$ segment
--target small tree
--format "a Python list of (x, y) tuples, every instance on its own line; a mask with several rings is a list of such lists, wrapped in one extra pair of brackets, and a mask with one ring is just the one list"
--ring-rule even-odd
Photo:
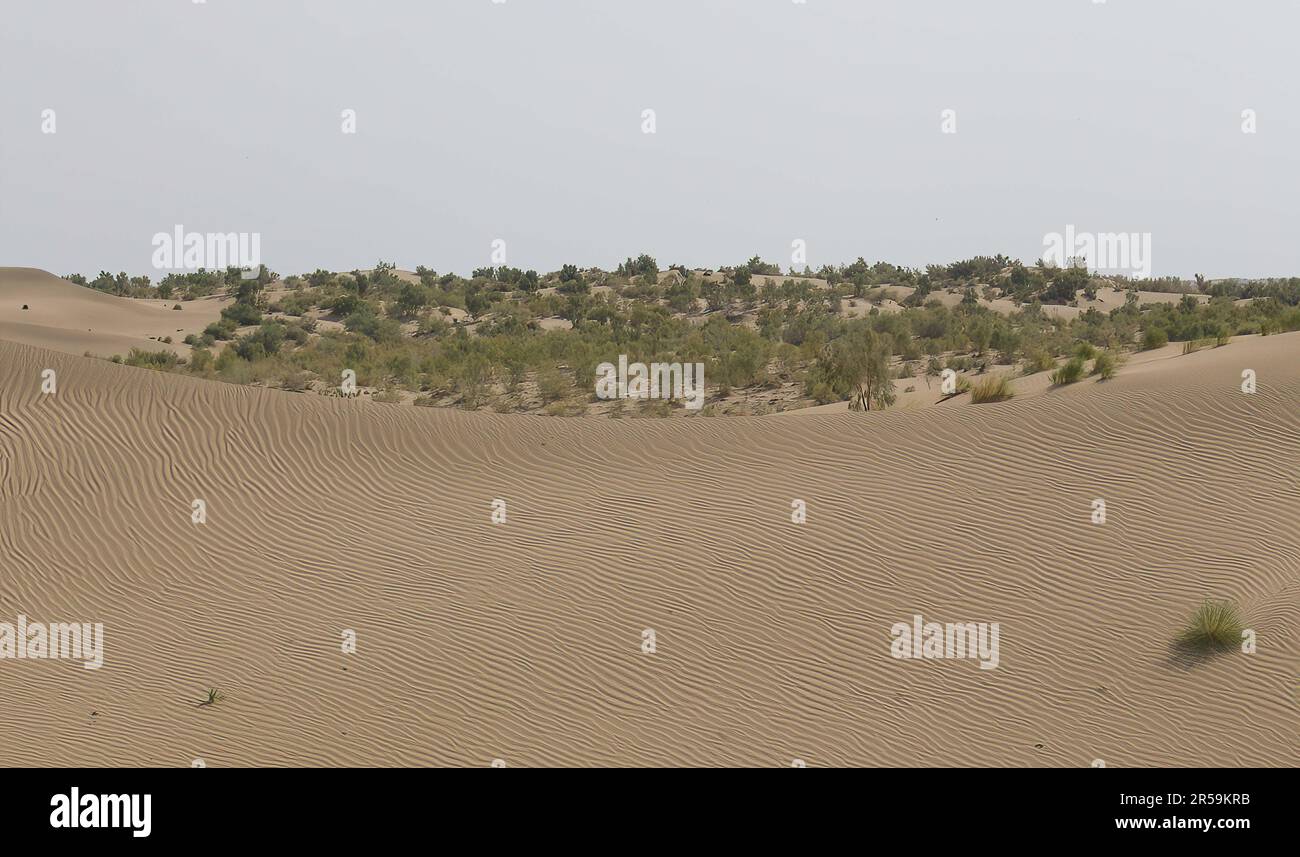
[(851, 410), (885, 409), (895, 401), (894, 383), (889, 370), (890, 349), (888, 338), (878, 338), (869, 328), (861, 327), (825, 346), (810, 376), (810, 388), (832, 393), (841, 400), (848, 398)]

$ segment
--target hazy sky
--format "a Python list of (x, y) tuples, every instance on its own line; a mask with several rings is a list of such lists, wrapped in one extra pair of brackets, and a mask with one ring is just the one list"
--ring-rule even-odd
[[(1030, 261), (1042, 255), (1044, 235), (1072, 224), (1080, 231), (1151, 233), (1154, 275), (1300, 275), (1300, 123), (1298, 108), (1300, 5), (1276, 0), (749, 0), (130, 0), (5, 0), (0, 38), (0, 263), (90, 274), (106, 269), (153, 276), (151, 236), (179, 224), (199, 232), (260, 232), (264, 262), (281, 273), (371, 266), (377, 259), (463, 273), (490, 263), (491, 242), (504, 238), (510, 265), (547, 271), (569, 262), (607, 266), (645, 251), (666, 264), (732, 265), (756, 254), (787, 266), (793, 239), (806, 240), (810, 264), (884, 260), (915, 266), (1001, 252)], [(957, 134), (941, 133), (942, 111), (956, 110)], [(356, 134), (341, 133), (344, 109), (356, 110)], [(1242, 133), (1246, 109), (1257, 111), (1257, 134)], [(56, 134), (41, 133), (45, 109), (55, 110)], [(642, 133), (645, 109), (655, 110), (656, 134)]]

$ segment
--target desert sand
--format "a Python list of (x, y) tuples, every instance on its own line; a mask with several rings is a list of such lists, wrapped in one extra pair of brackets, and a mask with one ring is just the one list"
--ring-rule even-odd
[[(219, 319), (221, 308), (232, 301), (215, 297), (192, 301), (141, 300), (118, 297), (81, 286), (39, 269), (0, 267), (0, 340), (27, 344), (79, 355), (88, 353), (101, 358), (127, 354), (133, 346), (148, 351), (170, 350), (182, 357), (191, 350), (181, 342), (187, 334), (200, 333), (209, 324)], [(170, 336), (174, 341), (170, 344), (159, 341)]]
[[(719, 420), (573, 420), (402, 407), (229, 385), (87, 359), (69, 330), (147, 340), (155, 327), (93, 294), (75, 314), (45, 293), (21, 323), (8, 305), (23, 295), (6, 287), (0, 319), (0, 620), (103, 622), (104, 667), (93, 671), (72, 660), (0, 660), (0, 765), (360, 765), (401, 766), (789, 765), (1090, 766), (1298, 765), (1300, 751), (1300, 333), (1239, 339), (1225, 347), (1131, 363), (1115, 378), (987, 405)], [(919, 613), (936, 622), (1000, 622), (1000, 666), (983, 671), (974, 660), (894, 660), (889, 629)], [(1204, 597), (1235, 599), (1259, 640), (1256, 653), (1189, 659), (1170, 643)], [(57, 394), (41, 393), (43, 369), (56, 371)], [(1258, 392), (1240, 391), (1242, 370), (1257, 372)], [(807, 523), (790, 522), (794, 499), (807, 502)], [(1108, 504), (1106, 524), (1090, 522), (1095, 498)], [(506, 500), (506, 523), (491, 523), (495, 498)], [(193, 500), (206, 502), (207, 523), (191, 522)], [(356, 653), (342, 653), (344, 630), (356, 631)], [(655, 630), (655, 653), (642, 652), (643, 630)], [(208, 687), (226, 698), (200, 707)]]

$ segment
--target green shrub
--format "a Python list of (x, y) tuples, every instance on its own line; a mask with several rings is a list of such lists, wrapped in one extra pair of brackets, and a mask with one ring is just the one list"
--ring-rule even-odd
[(221, 310), (221, 318), (234, 323), (234, 326), (245, 326), (259, 324), (262, 320), (262, 313), (255, 305), (241, 301), (235, 303)]
[(189, 368), (191, 372), (200, 373), (208, 371), (212, 367), (213, 361), (213, 355), (205, 348), (200, 347), (193, 349), (190, 359)]
[(1085, 361), (1078, 357), (1073, 357), (1050, 375), (1053, 385), (1060, 386), (1075, 383), (1083, 377), (1085, 366)]
[(538, 373), (537, 380), (540, 395), (544, 404), (548, 404), (565, 399), (572, 393), (573, 384), (559, 369), (549, 368)]
[(1228, 601), (1215, 601), (1206, 599), (1200, 606), (1191, 618), (1179, 638), (1179, 642), (1188, 647), (1206, 651), (1230, 649), (1239, 644), (1242, 638), (1243, 623), (1235, 606)]
[(223, 319), (222, 321), (210, 323), (204, 330), (204, 337), (214, 341), (219, 340), (228, 340), (233, 338), (237, 325), (232, 321), (228, 319)]
[(311, 374), (303, 371), (293, 371), (284, 375), (281, 379), (281, 389), (291, 392), (305, 392), (308, 388)]
[(1026, 354), (1025, 365), (1023, 371), (1025, 375), (1031, 375), (1054, 368), (1056, 364), (1051, 355), (1041, 350), (1036, 350)]
[(1168, 344), (1168, 334), (1163, 328), (1153, 327), (1147, 329), (1144, 335), (1142, 343), (1142, 350), (1152, 350), (1161, 348)]
[(1117, 367), (1117, 362), (1115, 356), (1110, 352), (1104, 351), (1098, 353), (1094, 361), (1091, 374), (1098, 377), (1102, 380), (1108, 380), (1114, 377)]
[(170, 370), (180, 363), (179, 358), (173, 352), (166, 350), (153, 352), (133, 347), (125, 359), (126, 365), (165, 370)]

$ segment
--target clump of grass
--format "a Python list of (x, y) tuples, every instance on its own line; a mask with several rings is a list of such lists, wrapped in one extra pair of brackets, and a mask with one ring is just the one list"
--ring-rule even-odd
[(1013, 397), (1015, 393), (1011, 388), (1008, 378), (1004, 375), (996, 375), (986, 377), (971, 387), (971, 403), (976, 404), (1005, 401)]
[(1115, 356), (1110, 352), (1104, 351), (1098, 353), (1094, 361), (1091, 374), (1098, 377), (1102, 380), (1108, 380), (1114, 376), (1117, 368), (1117, 362)]
[(1044, 351), (1036, 351), (1026, 355), (1023, 374), (1030, 375), (1051, 369), (1055, 366), (1055, 361), (1052, 356)]
[(1242, 638), (1243, 623), (1237, 608), (1229, 601), (1216, 601), (1207, 599), (1201, 604), (1179, 636), (1179, 642), (1188, 647), (1205, 651), (1223, 650), (1232, 648), (1239, 644)]
[(1051, 380), (1054, 385), (1060, 386), (1075, 383), (1083, 377), (1085, 365), (1085, 361), (1079, 357), (1074, 357), (1051, 374)]
[(1085, 342), (1081, 342), (1077, 347), (1075, 353), (1076, 356), (1086, 361), (1094, 358), (1097, 354), (1097, 350), (1091, 343)]
[(206, 693), (206, 699), (202, 702), (198, 704), (200, 707), (213, 705), (221, 701), (226, 697), (214, 688), (209, 688)]

